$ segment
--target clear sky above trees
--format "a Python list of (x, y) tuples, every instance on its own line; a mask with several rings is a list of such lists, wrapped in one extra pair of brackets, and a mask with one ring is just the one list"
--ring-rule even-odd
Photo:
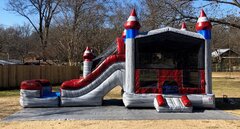
[(12, 13), (3, 9), (6, 8), (6, 4), (8, 0), (0, 0), (0, 25), (3, 25), (5, 27), (13, 26), (19, 24), (17, 25), (22, 25), (25, 21), (26, 23), (26, 19), (22, 17), (17, 14)]
[[(27, 21), (27, 20), (21, 16), (13, 12), (10, 12), (4, 9), (8, 8), (7, 7), (7, 1), (9, 0), (0, 0), (0, 25), (1, 25), (5, 27), (13, 26), (18, 25), (23, 25), (25, 21), (26, 23)], [(240, 9), (236, 7), (229, 5), (223, 4), (216, 8), (216, 12), (217, 10), (220, 12), (209, 13), (208, 15), (214, 15), (218, 17), (222, 17), (227, 15), (229, 14), (233, 14), (239, 16), (240, 16)], [(200, 0), (196, 1), (195, 1), (193, 6), (200, 9), (202, 6), (208, 4), (208, 2)], [(207, 6), (209, 7), (204, 7), (204, 9), (214, 11), (210, 9), (212, 8), (211, 7)], [(137, 0), (132, 1), (137, 4), (138, 3)], [(226, 10), (224, 12), (218, 10)], [(128, 2), (131, 2), (131, 0), (128, 0)], [(234, 10), (236, 11), (231, 11)]]

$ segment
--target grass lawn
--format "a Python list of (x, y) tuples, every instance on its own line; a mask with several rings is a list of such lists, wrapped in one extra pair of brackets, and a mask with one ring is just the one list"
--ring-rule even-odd
[[(83, 120), (79, 121), (34, 121), (28, 122), (30, 121), (20, 122), (9, 122), (11, 123), (0, 122), (0, 128), (3, 129), (22, 128), (31, 129), (56, 128), (61, 129), (84, 128), (88, 129), (109, 128), (119, 129), (126, 128), (137, 128), (135, 129), (144, 128), (148, 128), (157, 129), (161, 128), (176, 129), (186, 129), (191, 128), (202, 129), (206, 128), (211, 129), (227, 129), (225, 128), (234, 129), (240, 129), (240, 121), (234, 120), (133, 120), (129, 121), (119, 120)], [(236, 115), (240, 115), (240, 101), (231, 104), (223, 103), (222, 98), (223, 95), (227, 95), (230, 98), (235, 98), (235, 100), (240, 100), (240, 79), (222, 78), (213, 78), (213, 92), (215, 93), (217, 102), (216, 101), (217, 108), (221, 109), (225, 111), (230, 112)], [(19, 105), (19, 90), (12, 90), (10, 91), (0, 91), (0, 119), (5, 117), (21, 109)], [(117, 99), (121, 98), (121, 87), (117, 87), (104, 97), (104, 99)], [(58, 91), (58, 87), (53, 87), (54, 91)]]
[[(213, 78), (213, 91), (216, 96), (216, 107), (219, 109), (224, 110), (226, 111), (240, 116), (240, 80), (238, 77), (237, 79), (231, 78)], [(229, 98), (229, 102), (228, 103), (224, 103), (223, 100), (223, 95), (225, 95)]]
[(9, 90), (5, 91), (0, 91), (0, 97), (19, 97), (20, 91), (18, 90)]
[(240, 98), (240, 79), (224, 78), (213, 78), (213, 91), (217, 98), (218, 97), (222, 97), (223, 95), (227, 95), (228, 97), (235, 98)]

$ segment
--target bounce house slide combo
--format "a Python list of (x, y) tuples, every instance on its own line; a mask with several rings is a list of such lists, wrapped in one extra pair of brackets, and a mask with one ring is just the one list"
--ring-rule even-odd
[(20, 101), (21, 106), (26, 107), (46, 107), (69, 106), (95, 106), (102, 105), (103, 97), (116, 86), (122, 86), (123, 92), (122, 99), (125, 107), (150, 107), (154, 108), (159, 112), (192, 112), (193, 107), (208, 108), (215, 108), (215, 97), (212, 93), (211, 64), (210, 48), (211, 44), (211, 24), (203, 10), (201, 10), (200, 16), (196, 24), (196, 29), (197, 33), (188, 31), (184, 22), (181, 29), (167, 27), (153, 30), (143, 33), (139, 33), (140, 25), (135, 10), (133, 9), (127, 21), (124, 25), (125, 29), (121, 38), (117, 38), (115, 42), (108, 47), (103, 53), (95, 58), (91, 50), (88, 46), (83, 55), (83, 76), (79, 78), (63, 82), (60, 88), (60, 93), (52, 92), (51, 84), (48, 80), (42, 79), (29, 80), (21, 82)]

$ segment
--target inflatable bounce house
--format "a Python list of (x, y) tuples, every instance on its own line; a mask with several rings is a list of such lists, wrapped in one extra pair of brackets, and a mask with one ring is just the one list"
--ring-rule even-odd
[(188, 31), (187, 32), (185, 23), (182, 24), (182, 28), (178, 29), (169, 27), (153, 30), (143, 33), (139, 33), (140, 25), (137, 18), (135, 10), (132, 10), (130, 16), (124, 25), (125, 30), (121, 38), (117, 38), (115, 43), (109, 46), (104, 53), (94, 58), (91, 48), (87, 47), (83, 55), (84, 60), (83, 65), (83, 77), (67, 81), (62, 84), (60, 89), (60, 93), (55, 93), (51, 91), (50, 81), (41, 79), (24, 81), (21, 84), (21, 91), (20, 104), (24, 107), (45, 107), (68, 106), (95, 106), (102, 105), (103, 97), (116, 86), (122, 86), (123, 92), (122, 99), (125, 107), (137, 108), (142, 107), (155, 107), (158, 112), (192, 112), (192, 107), (209, 108), (215, 108), (215, 97), (212, 93), (211, 62), (211, 24), (203, 10), (202, 10), (199, 18), (196, 24), (196, 29), (197, 33)]

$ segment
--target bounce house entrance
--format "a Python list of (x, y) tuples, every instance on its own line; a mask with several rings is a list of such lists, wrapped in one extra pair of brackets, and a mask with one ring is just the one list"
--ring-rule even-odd
[(190, 37), (181, 35), (171, 32), (167, 32), (147, 37), (141, 37), (136, 39), (135, 52), (135, 93), (149, 93), (172, 94), (185, 94), (204, 93), (205, 86), (204, 67), (204, 40), (197, 40)]

